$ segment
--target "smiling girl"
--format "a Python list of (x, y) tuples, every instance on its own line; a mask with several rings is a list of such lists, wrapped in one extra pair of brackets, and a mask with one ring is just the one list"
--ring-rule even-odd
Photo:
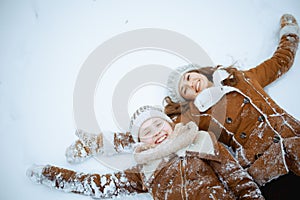
[(174, 125), (169, 117), (164, 114), (160, 108), (149, 106), (139, 108), (132, 118), (130, 131), (134, 139), (140, 144), (135, 148), (134, 155), (137, 165), (130, 169), (112, 174), (100, 174), (96, 173), (88, 174), (78, 172), (49, 165), (43, 166), (35, 166), (28, 169), (27, 174), (30, 179), (36, 183), (67, 192), (71, 192), (86, 195), (95, 198), (109, 198), (118, 196), (149, 192), (154, 199), (166, 200), (183, 199), (196, 200), (201, 199), (205, 200), (212, 199), (232, 200), (237, 199), (247, 200), (254, 199), (264, 200), (257, 185), (247, 173), (232, 156), (226, 147), (217, 141), (214, 134), (204, 131), (198, 131), (196, 124), (192, 122), (185, 125), (181, 124), (177, 124), (173, 132)]

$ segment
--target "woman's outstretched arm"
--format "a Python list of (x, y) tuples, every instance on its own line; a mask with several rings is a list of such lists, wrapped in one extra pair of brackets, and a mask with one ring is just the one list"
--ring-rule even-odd
[(271, 58), (265, 61), (256, 67), (246, 71), (251, 77), (255, 77), (262, 87), (266, 86), (274, 81), (289, 70), (293, 64), (297, 49), (298, 49), (299, 37), (300, 33), (299, 32), (299, 27), (295, 18), (292, 15), (286, 14), (281, 17), (280, 24), (281, 24), (280, 35), (280, 41), (278, 46), (275, 52)]

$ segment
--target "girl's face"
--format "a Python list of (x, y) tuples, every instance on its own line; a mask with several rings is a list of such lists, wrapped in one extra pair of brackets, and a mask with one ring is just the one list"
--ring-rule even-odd
[(139, 138), (141, 142), (146, 144), (153, 145), (157, 145), (161, 143), (169, 137), (169, 135), (173, 133), (173, 131), (172, 127), (169, 122), (161, 118), (156, 117), (147, 120), (143, 123), (139, 130)]
[(212, 85), (212, 82), (209, 81), (205, 75), (195, 72), (186, 72), (181, 78), (179, 82), (179, 92), (182, 97), (187, 100), (194, 100), (199, 93)]

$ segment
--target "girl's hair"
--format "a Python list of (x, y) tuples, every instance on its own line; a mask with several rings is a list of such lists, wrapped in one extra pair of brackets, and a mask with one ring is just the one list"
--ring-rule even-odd
[[(169, 96), (168, 96), (164, 98), (164, 100), (166, 103), (164, 110), (165, 114), (169, 116), (174, 122), (180, 114), (186, 112), (189, 108), (189, 103), (193, 100), (186, 100), (185, 102), (181, 102), (177, 103), (173, 101), (172, 100)], [(196, 72), (205, 75), (208, 79), (209, 81), (213, 82), (213, 73), (222, 66), (220, 65), (218, 65), (214, 67), (208, 66), (210, 67), (202, 67), (198, 69), (192, 70), (185, 73), (192, 72)], [(232, 65), (227, 68), (226, 68), (229, 73), (232, 73), (233, 65)]]

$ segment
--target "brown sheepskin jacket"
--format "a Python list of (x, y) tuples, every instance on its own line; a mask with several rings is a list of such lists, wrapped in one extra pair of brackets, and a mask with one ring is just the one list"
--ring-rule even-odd
[[(251, 175), (259, 185), (263, 185), (268, 182), (282, 175), (287, 174), (289, 170), (300, 176), (300, 138), (300, 122), (285, 111), (267, 94), (264, 88), (290, 69), (293, 64), (299, 41), (299, 36), (292, 34), (281, 36), (280, 42), (275, 52), (272, 57), (259, 65), (248, 70), (242, 71), (235, 68), (223, 68), (228, 72), (229, 76), (222, 80), (222, 85), (232, 87), (235, 91), (227, 93), (215, 104), (203, 112), (200, 112), (193, 102), (189, 103), (187, 109), (183, 109), (181, 115), (174, 119), (175, 123), (186, 123), (193, 121), (198, 124), (199, 130), (211, 131), (216, 135), (218, 140), (231, 147), (236, 158), (239, 162)], [(130, 133), (115, 133), (111, 143), (114, 144), (114, 152), (120, 152), (127, 151), (133, 148), (134, 141)], [(76, 157), (82, 158), (81, 154)], [(90, 156), (93, 154), (86, 152)]]
[[(190, 129), (189, 133), (179, 134), (161, 145), (156, 151), (155, 147), (151, 153), (146, 150), (135, 154), (139, 157), (139, 153), (143, 153), (140, 158), (148, 158), (146, 159), (139, 159), (141, 163), (131, 169), (116, 173), (103, 175), (97, 174), (85, 174), (49, 165), (43, 168), (42, 173), (41, 183), (68, 192), (72, 192), (91, 196), (94, 198), (100, 198), (117, 196), (148, 192), (152, 193), (153, 199), (170, 200), (188, 199), (193, 200), (220, 199), (224, 200), (239, 199), (264, 199), (257, 185), (252, 178), (239, 164), (224, 145), (217, 141), (214, 134), (204, 131), (193, 131), (189, 123), (188, 128), (180, 131)], [(198, 128), (196, 124), (193, 125)]]
[(215, 104), (203, 112), (200, 112), (193, 102), (189, 103), (188, 109), (183, 112), (176, 121), (185, 123), (191, 121), (196, 122), (200, 130), (208, 130), (214, 132), (221, 142), (233, 148), (237, 159), (242, 166), (247, 169), (258, 184), (263, 185), (267, 182), (281, 175), (285, 174), (290, 170), (300, 176), (300, 122), (278, 106), (266, 92), (263, 88), (271, 83), (287, 71), (292, 65), (294, 61), (294, 57), (298, 47), (299, 38), (295, 35), (284, 35), (281, 39), (278, 48), (272, 57), (256, 67), (245, 71), (241, 71), (234, 68), (227, 68), (226, 71), (231, 75), (222, 81), (222, 86), (230, 86), (236, 89), (230, 92), (225, 95)]

